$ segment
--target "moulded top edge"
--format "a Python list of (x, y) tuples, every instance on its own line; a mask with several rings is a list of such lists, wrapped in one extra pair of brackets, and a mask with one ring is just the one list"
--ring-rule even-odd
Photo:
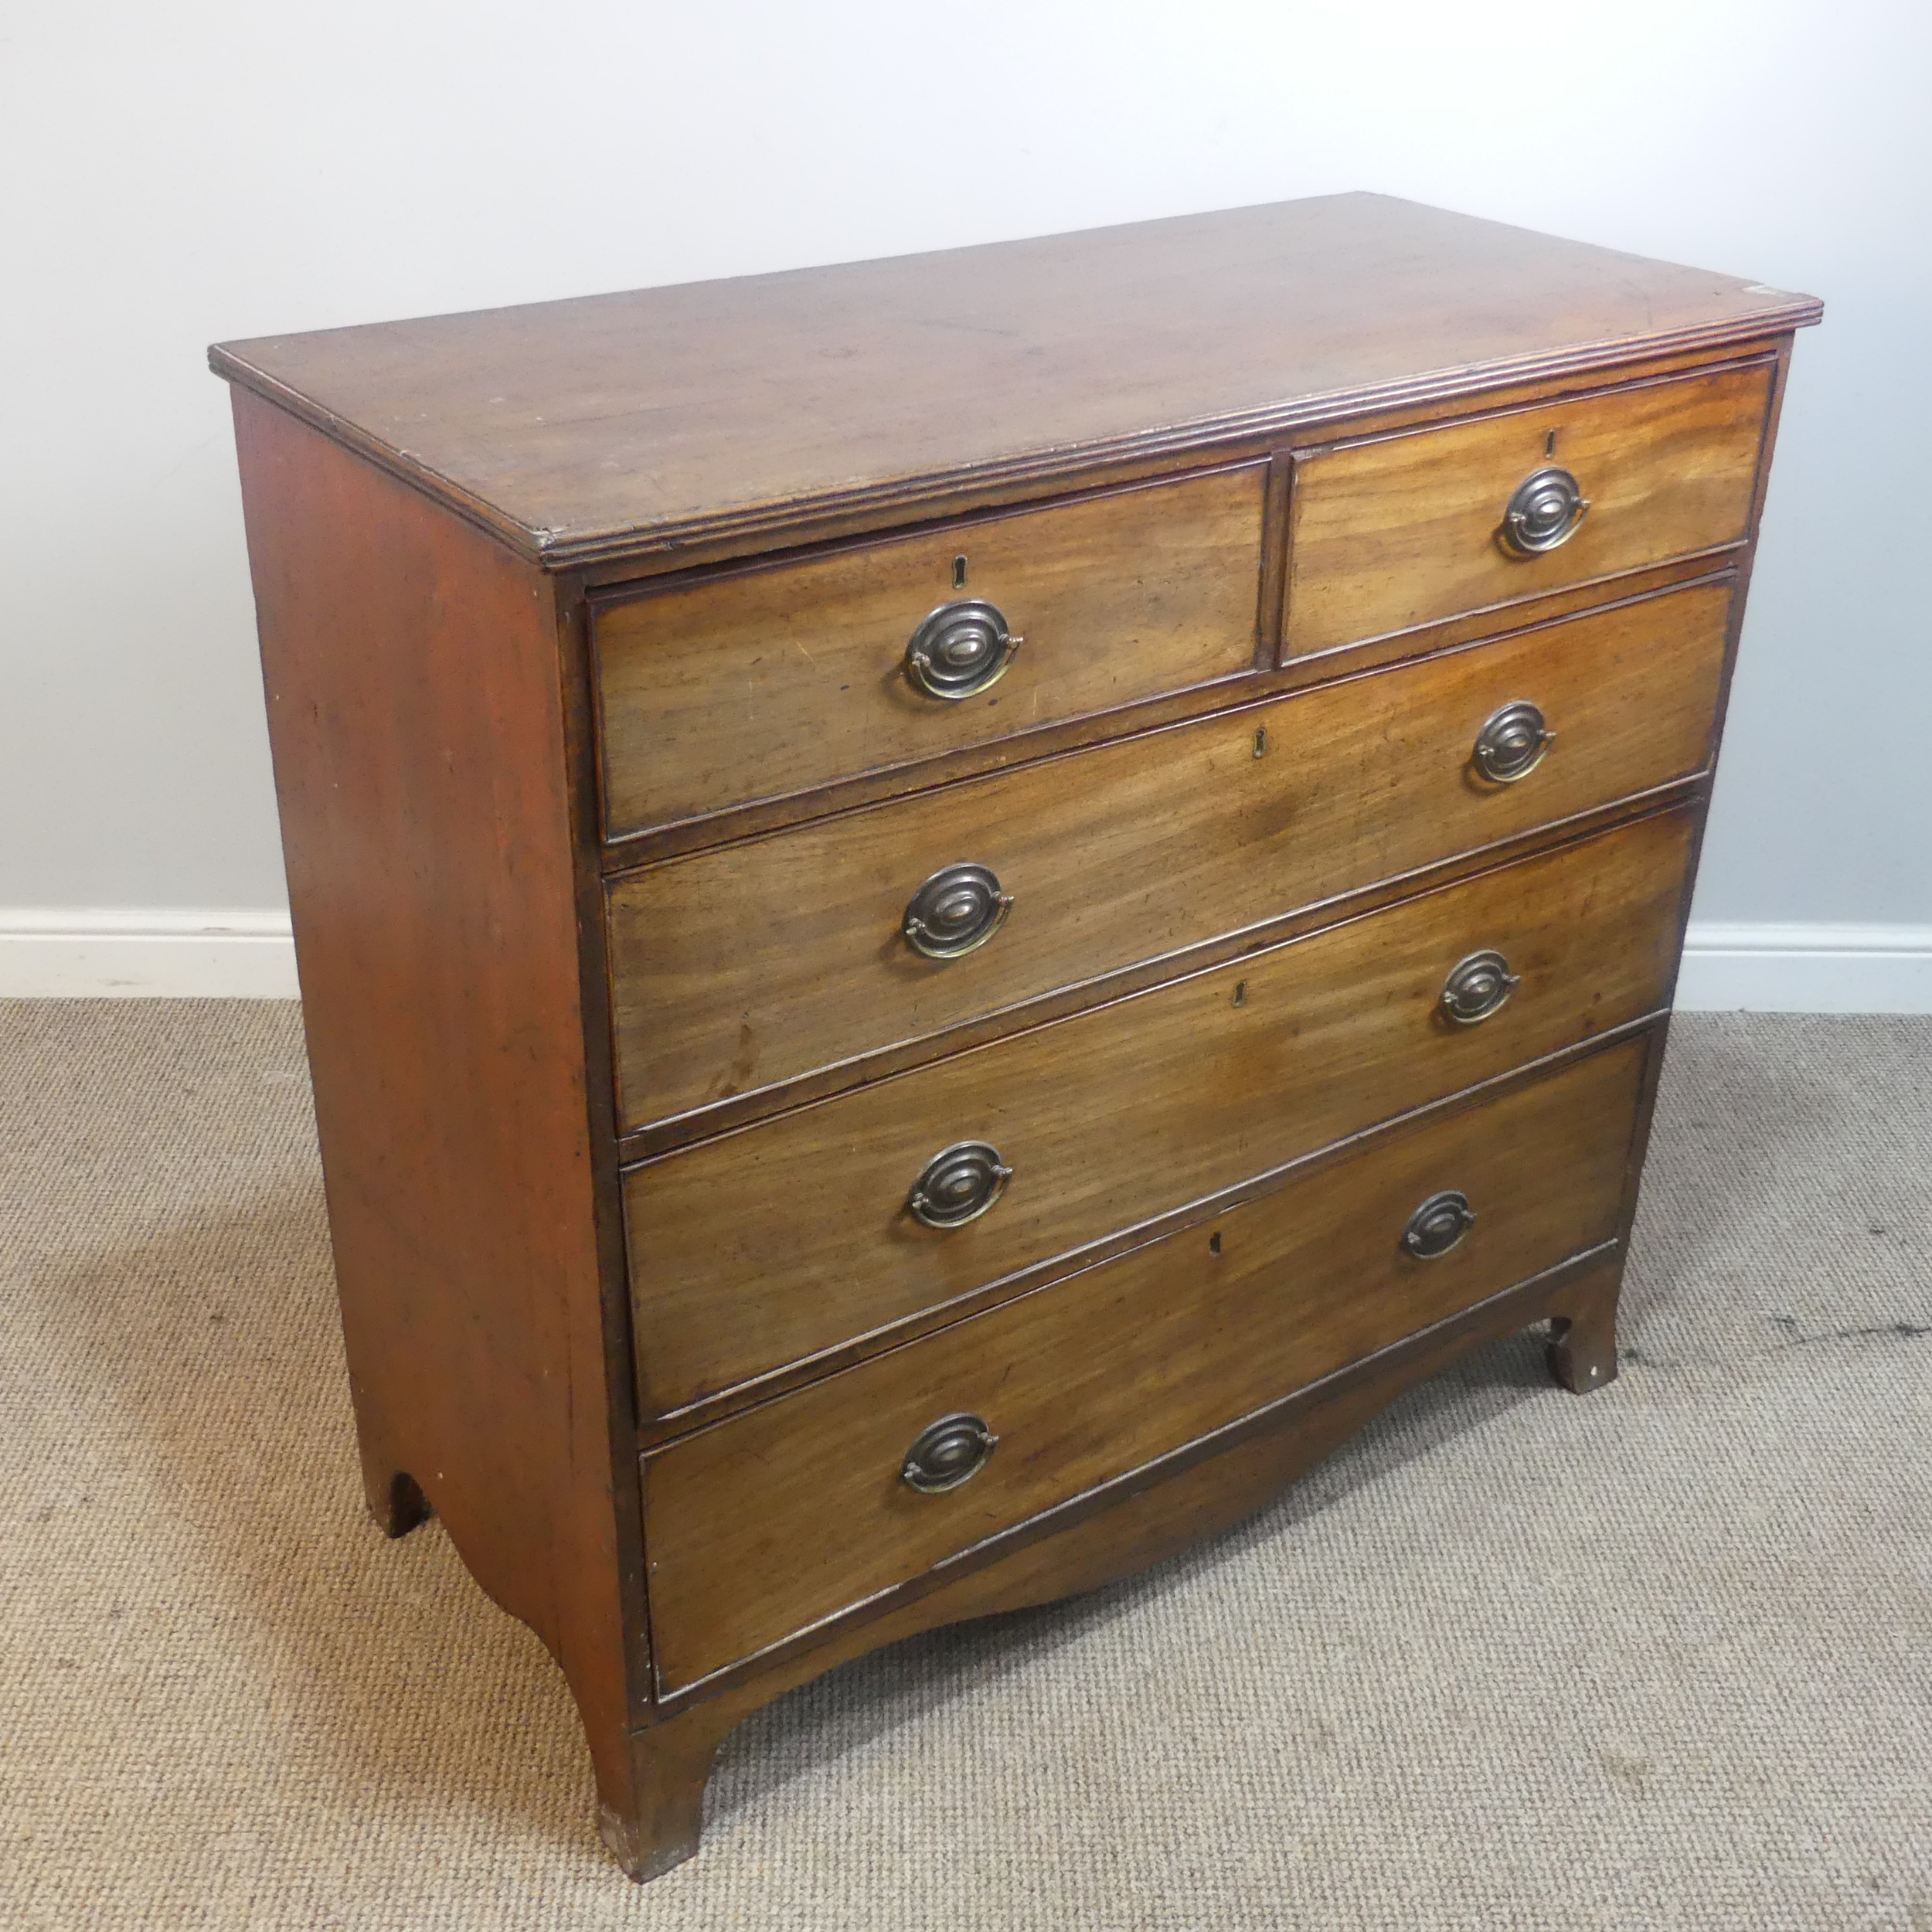
[(216, 345), (210, 366), (440, 499), (548, 569), (569, 568), (940, 498), (1388, 407), (1681, 350), (1717, 349), (1816, 322), (1815, 299), (1379, 196), (1352, 194), (890, 259)]

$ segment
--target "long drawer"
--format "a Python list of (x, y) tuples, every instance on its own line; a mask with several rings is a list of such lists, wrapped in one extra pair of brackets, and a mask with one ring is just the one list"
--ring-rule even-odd
[[(1333, 1141), (1663, 1007), (1673, 976), (1694, 817), (1680, 810), (1495, 870), (1454, 886), (628, 1169), (624, 1187), (641, 1393), (646, 1413), (656, 1416), (945, 1304), (1223, 1191)], [(1451, 1019), (1443, 1005), (1447, 977), (1464, 961), (1493, 951), (1520, 982), (1501, 1009), (1475, 1022)], [(939, 1228), (920, 1218), (945, 1210), (992, 1194), (999, 1167), (1012, 1175), (978, 1218)]]
[[(608, 909), (621, 1117), (628, 1128), (671, 1118), (1200, 943), (1698, 771), (1708, 757), (1730, 592), (1722, 583), (1694, 587), (996, 777), (956, 786), (621, 876), (609, 886)], [(978, 897), (968, 906), (993, 936), (954, 957), (923, 954), (904, 933), (924, 882), (948, 872)], [(1527, 702), (1554, 736), (1526, 775), (1485, 777), (1475, 749), (1488, 721)]]
[[(1257, 648), (1265, 464), (1250, 464), (842, 549), (805, 560), (709, 577), (597, 603), (593, 616), (606, 833), (614, 838), (747, 802), (796, 794), (866, 770), (904, 764), (1251, 670)], [(908, 672), (915, 633), (927, 641), (928, 689)]]
[[(1379, 1140), (1342, 1163), (1301, 1175), (1248, 1203), (673, 1444), (645, 1458), (644, 1484), (654, 1655), (662, 1689), (682, 1687), (1100, 1485), (1131, 1472), (1332, 1372), (1614, 1236), (1645, 1050), (1641, 1038), (1604, 1050), (1485, 1104)], [(997, 1442), (978, 1472), (938, 1493), (913, 1488), (901, 1476), (909, 1450), (931, 1424), (958, 1417), (977, 1420)], [(1453, 1190), (1475, 1217), (1448, 1251), (1420, 1259), (1403, 1240), (1418, 1208)]]
[[(1284, 656), (1301, 657), (1742, 542), (1747, 532), (1770, 388), (1770, 365), (1760, 362), (1693, 376), (1644, 383), (1299, 454), (1294, 459)], [(1512, 502), (1526, 513), (1512, 539)]]

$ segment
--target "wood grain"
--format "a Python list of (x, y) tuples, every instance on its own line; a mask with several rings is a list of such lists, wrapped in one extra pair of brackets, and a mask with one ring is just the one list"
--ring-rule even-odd
[[(594, 616), (607, 830), (614, 837), (935, 755), (1249, 671), (1255, 662), (1266, 466), (1251, 464), (747, 571), (703, 577), (617, 603), (597, 602)], [(954, 701), (924, 696), (903, 674), (910, 634), (934, 609), (962, 597), (991, 600), (1024, 642), (1005, 675), (981, 695)]]
[[(1653, 1011), (1668, 1000), (1692, 815), (1677, 811), (1483, 875), (1463, 884), (625, 1171), (626, 1211), (643, 1411), (651, 1417), (958, 1298), (1211, 1196), (1350, 1133)], [(968, 1138), (989, 1141), (1015, 1171), (1003, 1198), (980, 1219), (944, 1233), (920, 1225), (905, 1208), (907, 1190), (930, 1156)], [(1464, 954), (1488, 946), (1502, 950), (1523, 983), (1502, 1012), (1475, 1026), (1451, 1026), (1438, 1013), (1444, 975)]]
[[(1584, 395), (1443, 427), (1296, 454), (1283, 655), (1297, 657), (1406, 630), (1463, 612), (1497, 608), (1573, 583), (1594, 580), (1746, 539), (1773, 370), (1762, 362), (1726, 371)], [(1571, 471), (1591, 506), (1574, 535), (1556, 549), (1526, 559), (1507, 554), (1495, 539), (1507, 502), (1520, 482), (1549, 463)]]
[[(622, 1121), (631, 1128), (703, 1109), (835, 1063), (942, 1033), (969, 1020), (1186, 948), (1696, 772), (1707, 760), (1727, 614), (1728, 585), (1709, 583), (975, 783), (957, 785), (633, 874), (610, 883), (609, 927)], [(906, 901), (927, 876), (963, 860), (990, 866), (1015, 904), (992, 942), (951, 961), (922, 958), (900, 936)], [(1510, 786), (1487, 783), (1471, 768), (1471, 747), (1483, 722), (1505, 702), (1536, 701), (1557, 736), (1535, 772)]]
[(606, 1835), (632, 1876), (648, 1877), (693, 1855), (699, 1847), (704, 1783), (719, 1743), (749, 1713), (844, 1662), (943, 1624), (1039, 1605), (1094, 1588), (1212, 1539), (1265, 1505), (1404, 1391), (1471, 1349), (1536, 1322), (1586, 1323), (1617, 1294), (1624, 1257), (1617, 1249), (1594, 1250), (1496, 1294), (1312, 1384), (1168, 1457), (982, 1543), (757, 1658), (662, 1699), (635, 1743), (657, 1796), (651, 1838)]
[(728, 535), (741, 546), (830, 509), (893, 512), (1024, 479), (1082, 474), (1111, 457), (1206, 443), (1616, 360), (1774, 334), (1818, 318), (1811, 298), (1376, 196), (1343, 195), (875, 262), (223, 345), (210, 354), (219, 372), (273, 396), (524, 550), (559, 566)]
[[(1615, 1228), (1645, 1043), (1614, 1047), (1496, 1100), (1370, 1146), (1339, 1166), (1288, 1183), (1219, 1218), (1040, 1290), (654, 1453), (645, 1464), (654, 1653), (661, 1690), (688, 1683), (904, 1580), (954, 1553), (1236, 1420), (1251, 1411), (1609, 1238)], [(905, 1451), (927, 1423), (961, 1411), (983, 1417), (999, 1440), (986, 1467), (957, 1491), (921, 1495), (899, 1479)], [(1478, 1218), (1458, 1249), (1427, 1262), (1406, 1253), (1399, 1238), (1413, 1209), (1446, 1186), (1466, 1193)]]
[[(1809, 298), (1357, 196), (824, 270), (230, 346), (211, 358), (236, 383), (245, 496), (342, 1308), (370, 1506), (393, 1532), (436, 1507), (485, 1588), (536, 1628), (564, 1667), (590, 1733), (606, 1837), (632, 1872), (660, 1871), (696, 1846), (709, 1756), (739, 1715), (840, 1658), (931, 1624), (1062, 1594), (1152, 1561), (1252, 1508), (1416, 1379), (1481, 1336), (1547, 1316), (1558, 1376), (1581, 1389), (1614, 1374), (1616, 1295), (1725, 675), (1780, 370)], [(965, 707), (914, 700), (899, 670), (910, 624), (957, 594), (999, 602), (1029, 642), (1005, 682)], [(1000, 868), (1019, 907), (995, 947), (951, 967), (913, 963), (895, 936), (911, 887), (962, 859)], [(917, 1227), (903, 1203), (925, 1157), (969, 1134), (995, 1139), (1016, 1174), (991, 1215), (950, 1235)], [(1508, 490), (1544, 460), (1576, 469), (1594, 507), (1574, 542), (1542, 562), (1510, 562), (1491, 541)], [(913, 1498), (893, 1478), (920, 1425), (971, 1405), (1002, 1434), (992, 1468), (957, 1496)], [(1513, 791), (1478, 788), (1464, 769), (1474, 725), (1513, 697), (1543, 701), (1560, 736), (1545, 768)], [(1502, 1013), (1461, 1030), (1435, 1009), (1447, 966), (1494, 944), (1525, 977)], [(1443, 1263), (1408, 1261), (1391, 1237), (1417, 1199), (1447, 1184), (1477, 1196), (1476, 1231)]]
[(234, 402), (275, 773), (342, 1321), (370, 1507), (392, 1532), (409, 1527), (419, 1496), (434, 1505), (470, 1570), (497, 1602), (533, 1627), (563, 1667), (583, 1715), (606, 1807), (632, 1811), (631, 1685), (643, 1605), (624, 1581), (640, 1570), (636, 1519), (617, 1509), (633, 1452), (626, 1388), (610, 1380), (600, 1296), (556, 626), (552, 587), (532, 566), (245, 391)]
[(1569, 587), (1511, 607), (1505, 616), (1478, 614), (1277, 665), (1260, 666), (1250, 673), (923, 759), (916, 765), (858, 774), (806, 793), (743, 805), (607, 842), (599, 855), (602, 869), (610, 876), (965, 779), (985, 776), (1235, 709), (1237, 706), (1417, 658), (1463, 644), (1492, 640), (1564, 617), (1600, 610), (1694, 582), (1731, 582), (1733, 551), (1709, 557), (1682, 559), (1604, 583)]

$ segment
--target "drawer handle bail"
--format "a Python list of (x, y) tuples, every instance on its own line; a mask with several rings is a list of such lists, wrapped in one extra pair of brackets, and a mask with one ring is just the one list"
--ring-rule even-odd
[(1574, 476), (1566, 469), (1550, 465), (1536, 471), (1519, 485), (1509, 500), (1498, 535), (1505, 553), (1526, 558), (1556, 549), (1575, 534), (1590, 506)]
[(1444, 1256), (1461, 1243), (1477, 1217), (1466, 1196), (1458, 1190), (1444, 1190), (1431, 1196), (1413, 1213), (1401, 1236), (1403, 1249), (1418, 1259), (1431, 1260)]
[(923, 619), (913, 633), (906, 647), (903, 665), (910, 682), (925, 696), (947, 701), (962, 700), (987, 690), (1004, 675), (1024, 640), (1010, 631), (1005, 617), (996, 606), (981, 600), (964, 600), (942, 605)]
[(907, 1451), (901, 1471), (902, 1481), (920, 1494), (940, 1494), (959, 1488), (985, 1468), (999, 1440), (981, 1417), (971, 1413), (957, 1413), (941, 1418), (923, 1430)]
[(943, 961), (959, 958), (985, 944), (1001, 929), (1013, 903), (1012, 896), (1002, 891), (998, 876), (986, 866), (960, 863), (944, 868), (926, 879), (907, 903), (902, 922), (902, 934), (913, 951), (927, 958)]
[(1477, 1025), (1502, 1009), (1520, 983), (1520, 976), (1511, 972), (1506, 957), (1495, 950), (1487, 949), (1469, 954), (1453, 966), (1447, 977), (1440, 997), (1440, 1009), (1448, 1019), (1459, 1025)]
[(961, 1226), (983, 1215), (998, 1200), (1012, 1174), (1012, 1168), (1002, 1162), (997, 1150), (987, 1142), (968, 1141), (954, 1144), (934, 1155), (925, 1165), (908, 1193), (906, 1206), (914, 1218), (927, 1226), (943, 1230)]
[(1556, 733), (1549, 730), (1540, 708), (1529, 701), (1513, 701), (1495, 711), (1485, 723), (1475, 738), (1471, 760), (1483, 777), (1498, 784), (1511, 784), (1529, 775), (1541, 763)]

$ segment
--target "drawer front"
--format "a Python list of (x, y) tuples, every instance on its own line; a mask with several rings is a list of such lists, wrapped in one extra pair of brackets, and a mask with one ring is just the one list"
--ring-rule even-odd
[[(1255, 464), (667, 588), (597, 608), (593, 614), (607, 834), (616, 837), (947, 752), (1251, 670), (1256, 652), (1265, 466)], [(992, 606), (1022, 643), (997, 681), (969, 696), (928, 696), (907, 672), (913, 634), (937, 611), (970, 600)]]
[[(1661, 1008), (1672, 979), (1694, 819), (1679, 811), (1522, 862), (1307, 937), (630, 1168), (624, 1184), (641, 1397), (654, 1416), (897, 1322), (1216, 1193), (1353, 1132)], [(937, 1155), (965, 1143), (988, 1146), (1013, 1173), (990, 1209), (961, 1226), (927, 1226), (910, 1206), (913, 1186)], [(1446, 977), (1465, 957), (1498, 951), (1521, 982), (1502, 1009), (1472, 1025), (1450, 1021), (1441, 1009)]]
[[(1182, 1447), (1393, 1342), (1614, 1236), (1647, 1043), (1641, 1039), (1607, 1049), (1498, 1099), (1386, 1138), (1226, 1213), (812, 1385), (648, 1456), (644, 1483), (655, 1658), (662, 1688), (682, 1686), (927, 1570), (944, 1558)], [(931, 1423), (959, 1413), (978, 1417), (998, 1440), (985, 1466), (955, 1488), (925, 1494), (901, 1479), (908, 1448)], [(1456, 1247), (1425, 1260), (1406, 1251), (1403, 1231), (1421, 1202), (1450, 1189), (1463, 1193), (1476, 1217)]]
[[(608, 906), (622, 1114), (629, 1127), (667, 1118), (1202, 942), (1699, 770), (1706, 761), (1721, 668), (1729, 587), (1704, 585), (1005, 775), (934, 792), (646, 870), (613, 883)], [(984, 866), (1012, 905), (983, 944), (955, 957), (923, 957), (903, 935), (909, 910), (924, 881), (961, 863)], [(1486, 720), (1522, 700), (1536, 705), (1555, 738), (1539, 764), (1513, 782), (1486, 781), (1471, 753)]]
[[(1750, 366), (1705, 376), (1660, 382), (1301, 454), (1294, 461), (1284, 655), (1297, 658), (1743, 541), (1747, 534), (1772, 373), (1767, 366)], [(1520, 485), (1552, 467), (1569, 473), (1590, 506), (1573, 533), (1553, 549), (1525, 556), (1512, 553), (1502, 534), (1507, 509)]]

